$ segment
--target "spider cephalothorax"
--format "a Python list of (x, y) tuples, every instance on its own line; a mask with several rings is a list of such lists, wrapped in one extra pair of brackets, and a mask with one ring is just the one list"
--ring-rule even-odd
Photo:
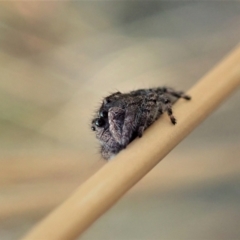
[(104, 99), (100, 108), (92, 122), (92, 130), (96, 132), (96, 136), (101, 144), (101, 154), (105, 159), (109, 159), (127, 146), (131, 141), (137, 137), (141, 137), (144, 131), (166, 111), (171, 120), (172, 124), (176, 124), (176, 120), (172, 113), (172, 105), (177, 99), (182, 98), (190, 101), (191, 97), (180, 91), (175, 91), (174, 89), (165, 87), (160, 88), (142, 89), (126, 93), (116, 92), (105, 98)]

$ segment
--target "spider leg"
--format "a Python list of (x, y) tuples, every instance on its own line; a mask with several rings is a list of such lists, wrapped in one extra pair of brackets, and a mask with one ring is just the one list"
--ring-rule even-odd
[(124, 109), (117, 107), (113, 107), (111, 108), (110, 108), (108, 113), (109, 129), (112, 136), (114, 140), (120, 144), (121, 144), (122, 138), (122, 122), (124, 121), (125, 115), (126, 113)]
[(129, 143), (132, 139), (133, 133), (135, 132), (136, 128), (139, 118), (140, 113), (138, 105), (133, 104), (124, 109), (118, 107), (114, 107), (110, 108), (108, 113), (109, 125), (109, 129), (112, 136), (117, 143), (123, 148), (125, 148)]
[(190, 96), (185, 94), (185, 93), (181, 91), (177, 91), (171, 88), (163, 87), (165, 88), (162, 88), (164, 92), (169, 94), (177, 98), (182, 98), (187, 100), (191, 100), (191, 97)]
[(108, 159), (111, 157), (112, 153), (107, 147), (103, 146), (101, 148), (101, 154), (103, 158), (107, 160)]
[(176, 122), (176, 118), (173, 115), (172, 109), (172, 105), (170, 99), (166, 96), (163, 94), (159, 96), (159, 101), (162, 103), (163, 107), (167, 113), (173, 125), (174, 124), (175, 126)]
[(140, 114), (139, 108), (136, 104), (135, 106), (129, 107), (128, 107), (126, 111), (123, 125), (122, 129), (121, 142), (122, 147), (124, 148), (129, 144), (132, 139), (133, 135), (136, 130), (136, 128), (138, 125)]
[[(105, 145), (101, 146), (101, 154), (104, 159), (108, 160), (110, 159), (120, 151), (123, 149), (118, 147), (120, 146), (118, 146), (112, 147), (114, 146), (109, 147), (108, 145)], [(116, 145), (118, 145), (117, 142)]]

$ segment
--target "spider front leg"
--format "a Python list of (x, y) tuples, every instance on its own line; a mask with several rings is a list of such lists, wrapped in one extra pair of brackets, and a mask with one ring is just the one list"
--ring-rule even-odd
[(101, 154), (104, 159), (108, 160), (110, 159), (120, 151), (123, 149), (117, 144), (114, 145), (116, 146), (112, 146), (110, 147), (106, 145), (101, 146)]
[(107, 159), (111, 159), (110, 158), (113, 154), (109, 149), (104, 146), (102, 146), (101, 149), (101, 154), (103, 158), (109, 160)]
[(133, 135), (137, 128), (140, 117), (140, 111), (138, 106), (133, 106), (126, 109), (125, 117), (122, 130), (122, 135), (121, 144), (124, 148), (129, 144), (133, 137)]
[(135, 132), (137, 124), (139, 118), (139, 114), (138, 107), (136, 106), (130, 106), (125, 110), (118, 107), (114, 107), (110, 108), (108, 113), (109, 125), (109, 129), (112, 135), (116, 142), (120, 144), (122, 148), (125, 148), (129, 143), (132, 139), (133, 133)]
[(112, 136), (115, 140), (117, 143), (121, 144), (122, 138), (122, 128), (125, 116), (125, 110), (121, 108), (117, 107), (113, 107), (111, 108), (110, 108), (108, 113), (109, 125), (109, 129)]

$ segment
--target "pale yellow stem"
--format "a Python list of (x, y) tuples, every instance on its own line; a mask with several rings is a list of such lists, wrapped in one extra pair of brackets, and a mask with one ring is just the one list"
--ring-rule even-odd
[(180, 99), (174, 106), (173, 110), (178, 122), (176, 126), (171, 125), (168, 118), (165, 115), (145, 132), (143, 137), (134, 141), (113, 160), (108, 163), (77, 189), (75, 193), (34, 228), (23, 240), (69, 240), (74, 239), (78, 236), (115, 203), (127, 191), (143, 177), (183, 139), (227, 98), (240, 84), (240, 47), (238, 47), (232, 53), (210, 72), (197, 83), (187, 94), (192, 95), (192, 100), (188, 102)]

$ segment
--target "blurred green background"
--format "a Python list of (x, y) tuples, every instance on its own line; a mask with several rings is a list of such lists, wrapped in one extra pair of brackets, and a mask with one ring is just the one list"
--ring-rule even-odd
[[(74, 189), (106, 163), (98, 152), (98, 144), (90, 128), (90, 123), (94, 112), (103, 97), (116, 90), (123, 91), (165, 85), (186, 91), (192, 86), (210, 69), (238, 44), (240, 37), (240, 3), (232, 1), (171, 1), (46, 1), (15, 1), (11, 2), (1, 1), (0, 9), (0, 167), (0, 240), (18, 239), (56, 206), (69, 196)], [(85, 232), (81, 239), (86, 240), (153, 240), (157, 239), (172, 240), (192, 239), (196, 240), (231, 239), (240, 239), (240, 139), (239, 110), (240, 94), (237, 92), (213, 114), (172, 152), (153, 170), (119, 201), (116, 205)]]

